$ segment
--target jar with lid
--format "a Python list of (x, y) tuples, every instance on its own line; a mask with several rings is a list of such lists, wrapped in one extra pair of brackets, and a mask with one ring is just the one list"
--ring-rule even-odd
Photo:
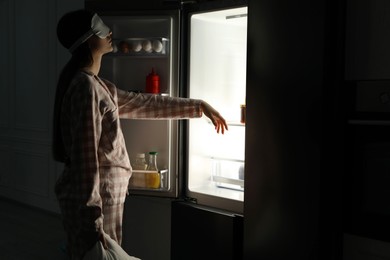
[(152, 171), (158, 171), (157, 162), (157, 154), (159, 153), (152, 151), (150, 152), (149, 153), (149, 161), (147, 166), (147, 170)]
[(136, 156), (135, 161), (133, 167), (134, 170), (146, 170), (148, 165), (147, 165), (145, 157), (145, 154), (143, 153), (137, 153)]
[(147, 168), (148, 174), (147, 172), (145, 177), (146, 182), (146, 186), (149, 188), (156, 188), (154, 189), (160, 188), (160, 174), (158, 170), (157, 161), (157, 152), (149, 152), (149, 160)]

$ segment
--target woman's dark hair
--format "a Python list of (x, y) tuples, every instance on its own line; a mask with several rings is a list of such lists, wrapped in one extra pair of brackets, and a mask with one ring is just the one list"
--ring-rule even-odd
[(96, 13), (88, 10), (82, 9), (80, 10), (72, 11), (62, 16), (57, 25), (57, 37), (60, 43), (67, 49), (68, 49), (81, 37), (91, 29), (92, 16)]
[[(65, 162), (69, 159), (66, 153), (63, 141), (61, 127), (61, 110), (63, 98), (75, 74), (82, 68), (91, 65), (93, 61), (92, 55), (88, 43), (85, 42), (75, 49), (70, 59), (61, 71), (57, 84), (54, 107), (53, 120), (53, 134), (52, 149), (54, 160), (61, 162)], [(57, 35), (60, 42), (65, 48), (69, 48), (76, 40), (90, 29), (90, 25), (93, 13), (85, 10), (77, 10), (79, 11), (74, 11), (63, 16), (59, 22), (57, 28)], [(77, 24), (76, 28), (73, 24)]]

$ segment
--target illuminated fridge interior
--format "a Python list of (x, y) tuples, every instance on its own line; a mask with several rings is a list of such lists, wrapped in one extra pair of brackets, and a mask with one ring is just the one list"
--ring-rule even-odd
[[(204, 197), (211, 201), (215, 198), (219, 207), (230, 208), (221, 204), (217, 199), (221, 198), (229, 204), (237, 201), (239, 206), (243, 204), (244, 196), (245, 139), (245, 126), (242, 108), (246, 99), (246, 55), (247, 33), (247, 7), (231, 9), (193, 14), (190, 19), (190, 37), (189, 48), (190, 52), (189, 63), (189, 97), (206, 100), (221, 113), (228, 123), (229, 130), (223, 135), (216, 133), (210, 121), (204, 118), (200, 120), (190, 120), (189, 124), (188, 157), (188, 190), (189, 196), (198, 198), (198, 202)], [(240, 211), (242, 210), (234, 208), (233, 210)]]

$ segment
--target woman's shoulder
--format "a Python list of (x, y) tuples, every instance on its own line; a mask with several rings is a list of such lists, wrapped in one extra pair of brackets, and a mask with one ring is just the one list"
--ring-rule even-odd
[(73, 78), (72, 82), (73, 84), (88, 83), (93, 83), (94, 81), (94, 75), (84, 71), (78, 71)]
[(81, 71), (80, 71), (76, 73), (71, 81), (69, 90), (74, 94), (77, 93), (83, 93), (85, 94), (90, 93), (94, 91), (94, 84), (95, 86), (93, 74), (89, 74), (85, 72)]

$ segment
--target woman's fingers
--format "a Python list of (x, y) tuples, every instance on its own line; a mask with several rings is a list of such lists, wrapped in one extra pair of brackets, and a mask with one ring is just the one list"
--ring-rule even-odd
[(212, 107), (206, 102), (203, 101), (202, 104), (202, 110), (205, 115), (211, 120), (218, 134), (220, 131), (223, 135), (226, 129), (227, 130), (229, 129), (225, 120), (219, 113), (219, 112)]

